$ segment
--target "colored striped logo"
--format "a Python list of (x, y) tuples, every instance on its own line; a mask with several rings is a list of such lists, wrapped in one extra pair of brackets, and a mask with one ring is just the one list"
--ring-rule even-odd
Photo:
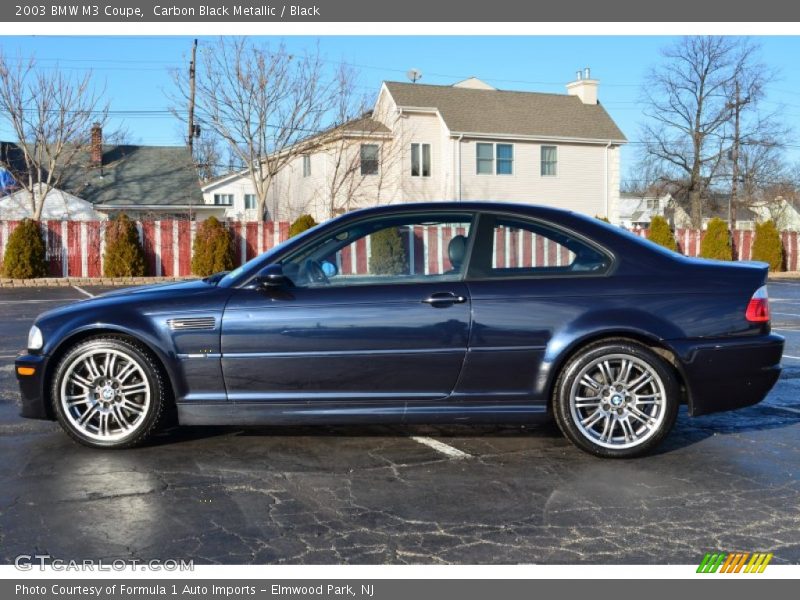
[(697, 569), (696, 573), (763, 573), (769, 563), (773, 557), (773, 553), (706, 553), (703, 559)]

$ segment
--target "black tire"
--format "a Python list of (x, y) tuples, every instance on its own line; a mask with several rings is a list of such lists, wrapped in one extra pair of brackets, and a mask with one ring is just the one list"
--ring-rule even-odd
[[(650, 348), (629, 339), (609, 339), (593, 343), (582, 349), (570, 358), (561, 370), (553, 390), (552, 407), (558, 428), (575, 446), (593, 455), (605, 458), (630, 458), (646, 454), (660, 444), (674, 425), (680, 401), (680, 387), (672, 366)], [(622, 385), (623, 360), (630, 362), (628, 377), (640, 377), (649, 372), (653, 380), (644, 379), (646, 387), (641, 389), (652, 392), (650, 397), (632, 392), (633, 386)], [(587, 376), (598, 385), (597, 389), (584, 383)], [(582, 389), (587, 396), (577, 396), (573, 402), (572, 395)], [(596, 373), (608, 372), (608, 377)], [(619, 364), (619, 373), (613, 368)], [(641, 431), (640, 442), (636, 436)], [(636, 378), (630, 384), (637, 385)]]
[[(163, 424), (168, 400), (164, 378), (157, 362), (148, 349), (130, 338), (116, 336), (98, 336), (82, 341), (69, 349), (60, 360), (54, 372), (51, 387), (51, 399), (54, 412), (60, 425), (73, 440), (89, 447), (110, 449), (129, 448), (142, 444)], [(62, 398), (62, 386), (75, 385), (64, 382), (65, 377), (77, 367), (81, 357), (93, 352), (112, 353), (116, 356), (135, 363), (139, 367), (134, 373), (134, 386), (143, 388), (139, 395), (132, 395), (131, 405), (141, 403), (140, 412), (128, 411), (123, 404), (122, 417), (132, 424), (130, 431), (125, 431), (116, 415), (119, 430), (115, 432), (108, 422), (112, 417), (106, 417), (107, 439), (103, 439), (103, 431), (93, 432), (80, 425), (81, 408), (67, 407)], [(77, 402), (93, 409), (97, 419), (99, 394), (93, 389), (86, 388), (86, 399)], [(115, 410), (111, 399), (105, 412)], [(83, 390), (83, 388), (68, 387), (67, 391)], [(100, 359), (99, 372), (103, 372), (104, 363)], [(105, 384), (111, 388), (112, 383), (110, 378)], [(142, 399), (148, 393), (146, 405)], [(87, 426), (92, 422), (94, 417), (87, 420)], [(122, 382), (116, 386), (122, 390)], [(78, 374), (85, 376), (86, 371)]]

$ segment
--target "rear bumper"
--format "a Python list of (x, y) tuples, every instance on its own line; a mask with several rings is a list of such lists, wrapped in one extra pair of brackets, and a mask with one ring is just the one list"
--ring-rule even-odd
[(671, 345), (677, 354), (688, 390), (689, 415), (696, 416), (735, 409), (755, 404), (763, 400), (780, 376), (784, 341), (781, 336), (770, 334), (747, 340), (740, 338), (735, 340), (673, 341)]
[[(15, 370), (21, 393), (21, 406), (20, 415), (27, 418), (40, 419), (53, 419), (47, 408), (46, 403), (46, 396), (44, 388), (44, 373), (46, 365), (47, 356), (41, 355), (24, 354), (17, 357), (15, 361)], [(33, 375), (20, 375), (18, 367), (27, 367), (36, 369)]]

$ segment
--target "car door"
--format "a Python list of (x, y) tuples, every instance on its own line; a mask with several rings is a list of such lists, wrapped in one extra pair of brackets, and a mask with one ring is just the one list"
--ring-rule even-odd
[(291, 284), (262, 290), (249, 286), (234, 290), (224, 313), (222, 328), (222, 367), (230, 401), (347, 401), (430, 400), (448, 396), (456, 384), (464, 361), (470, 326), (470, 302), (463, 274), (473, 214), (427, 214), (372, 217), (315, 237), (280, 262)]
[(453, 397), (463, 401), (475, 398), (514, 403), (535, 401), (545, 405), (547, 400), (543, 395), (552, 358), (546, 353), (560, 350), (551, 340), (575, 326), (578, 319), (598, 302), (597, 294), (612, 263), (612, 257), (598, 246), (553, 224), (517, 216), (500, 214), (482, 214), (476, 234), (467, 279), (473, 313), (473, 324), (463, 373)]

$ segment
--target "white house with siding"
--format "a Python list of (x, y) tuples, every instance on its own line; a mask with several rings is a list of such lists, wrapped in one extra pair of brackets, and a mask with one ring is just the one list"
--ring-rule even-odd
[(672, 202), (672, 194), (642, 194), (621, 192), (619, 196), (616, 225), (617, 224), (629, 229), (634, 228), (648, 228), (654, 216), (663, 216)]
[[(319, 221), (351, 209), (370, 205), (439, 200), (489, 200), (541, 204), (573, 210), (592, 216), (608, 216), (612, 222), (619, 222), (620, 147), (627, 140), (598, 100), (598, 83), (587, 71), (566, 86), (566, 94), (555, 94), (498, 90), (474, 77), (448, 86), (393, 82), (383, 83), (371, 113), (322, 134), (308, 152), (296, 157), (274, 177), (266, 204), (267, 219), (291, 219), (308, 212)], [(206, 204), (225, 205), (227, 218), (258, 219), (252, 186), (246, 173), (231, 173), (206, 184), (202, 190)]]

